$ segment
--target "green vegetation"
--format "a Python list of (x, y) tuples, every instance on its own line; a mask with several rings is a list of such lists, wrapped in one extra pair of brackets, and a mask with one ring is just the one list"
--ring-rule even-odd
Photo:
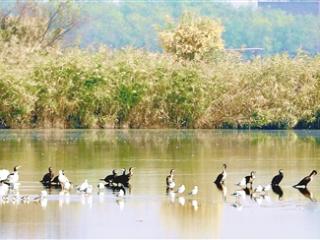
[[(157, 53), (131, 48), (113, 50), (103, 47), (97, 50), (60, 47), (65, 33), (74, 22), (58, 6), (39, 13), (22, 12), (23, 19), (8, 15), (2, 16), (2, 26), (0, 30), (0, 126), (12, 128), (105, 128), (109, 127), (152, 128), (273, 128), (315, 127), (319, 129), (320, 105), (320, 56), (310, 56), (302, 52), (291, 58), (285, 54), (247, 60), (236, 54), (223, 49), (223, 43), (220, 37), (223, 28), (217, 20), (187, 15), (183, 16), (177, 27), (166, 28), (159, 33), (164, 45), (166, 53)], [(62, 26), (58, 23), (66, 23), (69, 18), (69, 24)], [(36, 24), (40, 18), (44, 24)], [(197, 39), (194, 33), (202, 37)]]

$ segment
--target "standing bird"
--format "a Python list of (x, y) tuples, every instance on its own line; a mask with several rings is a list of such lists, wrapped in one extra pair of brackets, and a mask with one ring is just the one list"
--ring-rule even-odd
[(47, 186), (49, 186), (54, 177), (54, 174), (51, 167), (48, 168), (48, 173), (45, 174), (40, 182), (44, 185)]
[(197, 195), (198, 193), (198, 186), (194, 186), (194, 187), (190, 193), (188, 194), (191, 195)]
[(271, 182), (271, 185), (274, 186), (279, 186), (279, 185), (282, 180), (284, 176), (283, 171), (284, 170), (280, 169), (278, 175), (274, 176)]
[(19, 179), (19, 175), (18, 170), (21, 166), (15, 166), (14, 169), (14, 171), (8, 175), (7, 179), (4, 181), (13, 186), (18, 183)]
[(292, 187), (299, 188), (306, 188), (309, 183), (311, 182), (314, 175), (317, 175), (317, 171), (315, 170), (314, 170), (309, 174), (311, 175), (309, 175), (304, 178), (297, 184)]
[(241, 181), (241, 182), (236, 185), (244, 186), (248, 186), (246, 185), (250, 184), (252, 188), (253, 181), (255, 180), (255, 171), (252, 171), (249, 176), (244, 177)]
[(61, 185), (63, 190), (69, 190), (71, 187), (71, 185), (68, 179), (64, 174), (64, 171), (63, 170), (59, 170), (58, 180), (60, 184)]
[(135, 168), (131, 167), (129, 168), (129, 172), (127, 175), (124, 170), (124, 173), (122, 175), (118, 176), (115, 177), (113, 181), (115, 183), (121, 183), (125, 186), (128, 186), (129, 184), (129, 182), (131, 178), (133, 175), (133, 169)]
[(179, 186), (176, 192), (177, 193), (181, 194), (185, 191), (185, 187), (183, 184)]
[(169, 174), (166, 178), (166, 184), (168, 189), (173, 189), (175, 186), (174, 174), (175, 170), (173, 169), (171, 169)]
[(86, 178), (85, 181), (80, 185), (76, 188), (79, 192), (86, 192), (89, 186), (88, 181)]
[(219, 174), (214, 182), (214, 183), (219, 184), (224, 183), (224, 182), (226, 179), (227, 175), (226, 171), (227, 165), (225, 164), (223, 164), (223, 171)]

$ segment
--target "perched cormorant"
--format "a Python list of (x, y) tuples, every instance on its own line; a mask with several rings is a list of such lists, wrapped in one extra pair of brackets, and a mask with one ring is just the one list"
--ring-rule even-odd
[(166, 184), (168, 189), (173, 189), (175, 187), (174, 172), (176, 170), (172, 169), (171, 168), (170, 173), (166, 178)]
[(128, 186), (129, 184), (129, 182), (131, 178), (133, 175), (133, 169), (135, 168), (131, 167), (129, 168), (129, 172), (130, 173), (126, 174), (125, 173), (119, 176), (116, 176), (113, 180), (114, 183), (121, 183), (125, 186)]
[(112, 173), (111, 175), (107, 175), (104, 179), (99, 179), (102, 180), (108, 183), (108, 184), (112, 182), (113, 182), (113, 181), (117, 176), (116, 170), (114, 169), (113, 168)]
[(309, 175), (304, 178), (297, 184), (292, 187), (299, 188), (306, 188), (308, 184), (312, 181), (313, 176), (317, 174), (317, 172), (318, 171), (314, 170), (309, 174), (311, 175)]
[(54, 174), (51, 167), (48, 168), (48, 173), (45, 174), (40, 182), (44, 185), (46, 186), (50, 186), (51, 184), (52, 179), (53, 181), (54, 175)]
[(223, 164), (223, 171), (219, 174), (214, 182), (214, 183), (218, 184), (216, 183), (224, 183), (225, 180), (227, 176), (226, 170), (227, 166), (226, 164)]
[(249, 176), (244, 177), (241, 181), (241, 182), (236, 185), (245, 186), (250, 183), (251, 187), (255, 178), (255, 171), (252, 171)]
[(271, 185), (274, 186), (278, 186), (282, 180), (284, 176), (283, 171), (284, 170), (280, 169), (278, 175), (274, 176), (271, 182)]

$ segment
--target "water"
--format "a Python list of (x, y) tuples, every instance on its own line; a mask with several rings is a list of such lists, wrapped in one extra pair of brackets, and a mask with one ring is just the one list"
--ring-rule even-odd
[[(20, 196), (30, 195), (31, 199), (35, 198), (43, 188), (39, 181), (50, 165), (56, 173), (62, 168), (70, 180), (76, 185), (86, 179), (95, 186), (93, 194), (87, 196), (72, 190), (69, 195), (59, 196), (60, 189), (50, 189), (47, 202), (15, 203), (0, 203), (0, 238), (185, 238), (283, 238), (320, 238), (320, 204), (318, 203), (320, 190), (320, 175), (316, 176), (305, 195), (291, 187), (314, 169), (320, 170), (320, 131), (266, 131), (176, 130), (0, 130), (0, 168), (12, 169), (13, 165), (22, 165), (19, 170), (21, 183)], [(270, 190), (264, 198), (252, 199), (248, 196), (238, 204), (231, 194), (240, 187), (234, 185), (252, 170), (256, 170), (258, 176), (253, 186), (268, 184), (280, 168), (284, 169), (285, 177), (281, 185), (283, 193), (281, 198)], [(96, 187), (98, 179), (110, 174), (113, 168), (119, 169), (131, 167), (135, 167), (130, 189), (124, 199), (119, 199), (107, 188), (102, 195), (98, 195)], [(185, 184), (188, 193), (194, 185), (199, 185), (199, 195), (194, 197), (184, 194), (184, 198), (171, 198), (166, 195), (165, 179), (171, 168), (176, 168), (176, 185)], [(224, 191), (220, 191), (212, 182), (220, 171), (223, 163), (228, 164), (228, 176)]]

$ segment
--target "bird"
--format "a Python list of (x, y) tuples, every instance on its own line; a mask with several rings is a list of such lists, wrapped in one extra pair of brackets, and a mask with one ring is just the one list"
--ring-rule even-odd
[(292, 187), (299, 188), (306, 188), (309, 183), (311, 182), (314, 175), (317, 175), (317, 171), (315, 170), (313, 170), (309, 175), (304, 178), (297, 184)]
[(87, 190), (88, 186), (89, 186), (88, 181), (86, 178), (83, 183), (76, 188), (77, 191), (84, 192)]
[(93, 190), (93, 189), (92, 185), (88, 185), (88, 186), (84, 192), (87, 194), (91, 194)]
[(15, 166), (13, 170), (13, 172), (8, 175), (6, 180), (4, 181), (7, 183), (11, 185), (15, 185), (13, 184), (18, 183), (19, 179), (19, 175), (18, 170), (21, 166)]
[(133, 175), (133, 169), (135, 168), (131, 167), (130, 166), (129, 171), (127, 175), (125, 170), (122, 175), (116, 176), (115, 177), (113, 180), (114, 183), (121, 183), (125, 186), (128, 186), (130, 180)]
[(274, 176), (271, 182), (271, 185), (274, 186), (278, 186), (282, 180), (284, 176), (283, 171), (284, 170), (280, 169), (278, 175)]
[(44, 185), (47, 186), (49, 186), (54, 177), (54, 174), (51, 167), (48, 168), (48, 173), (45, 174), (40, 182)]
[(62, 189), (66, 190), (70, 190), (71, 186), (71, 185), (68, 179), (64, 174), (64, 171), (63, 170), (59, 170), (59, 173), (58, 178), (59, 182), (62, 187)]
[(179, 186), (176, 192), (177, 193), (182, 194), (185, 190), (185, 184), (184, 186), (183, 184)]
[(198, 186), (194, 186), (194, 187), (190, 193), (188, 194), (191, 195), (197, 195), (198, 193)]
[(109, 183), (113, 182), (114, 179), (117, 175), (115, 168), (114, 170), (113, 168), (112, 173), (111, 175), (107, 175), (104, 179), (99, 179), (102, 181), (104, 181), (109, 184)]
[(245, 186), (248, 184), (251, 184), (252, 187), (253, 182), (255, 179), (255, 171), (252, 171), (249, 176), (244, 177), (241, 181), (241, 182), (236, 185)]
[(5, 179), (6, 181), (10, 173), (10, 171), (6, 169), (1, 169), (0, 172), (0, 183), (5, 181)]
[(169, 174), (166, 178), (166, 184), (168, 189), (173, 189), (175, 187), (174, 174), (175, 170), (173, 169), (171, 169)]
[(226, 171), (227, 165), (225, 164), (223, 164), (223, 171), (219, 174), (214, 182), (214, 183), (218, 184), (219, 183), (224, 183), (224, 182), (226, 179), (227, 175)]

